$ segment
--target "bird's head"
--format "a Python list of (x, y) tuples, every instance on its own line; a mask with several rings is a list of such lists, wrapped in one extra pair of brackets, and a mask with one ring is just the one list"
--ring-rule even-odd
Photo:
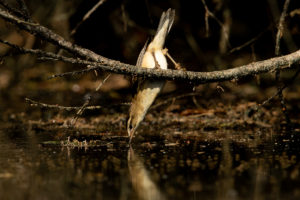
[(130, 138), (129, 141), (131, 144), (131, 141), (135, 133), (137, 128), (142, 120), (141, 116), (137, 115), (130, 115), (128, 120), (127, 123), (127, 130), (129, 138)]

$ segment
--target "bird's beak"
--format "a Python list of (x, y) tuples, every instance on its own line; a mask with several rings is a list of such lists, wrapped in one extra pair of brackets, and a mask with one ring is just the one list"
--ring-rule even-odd
[(136, 129), (132, 129), (130, 132), (129, 137), (130, 137), (129, 140), (129, 144), (131, 144), (131, 140), (132, 141), (135, 130)]

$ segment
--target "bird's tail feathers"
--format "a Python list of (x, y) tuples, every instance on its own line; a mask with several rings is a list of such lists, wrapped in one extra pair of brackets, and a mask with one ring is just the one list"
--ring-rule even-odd
[(158, 48), (159, 49), (163, 48), (166, 36), (169, 32), (171, 28), (174, 21), (175, 15), (175, 10), (170, 8), (167, 11), (162, 13), (157, 31), (155, 36), (152, 42), (152, 45), (150, 45), (154, 48)]
[(158, 34), (158, 33), (168, 19), (169, 22), (168, 23), (167, 33), (169, 33), (174, 21), (175, 15), (175, 10), (170, 8), (167, 11), (162, 13), (158, 27), (156, 34)]

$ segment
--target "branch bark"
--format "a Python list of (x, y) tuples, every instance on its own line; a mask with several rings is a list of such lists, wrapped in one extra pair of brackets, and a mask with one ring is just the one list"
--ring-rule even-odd
[(274, 70), (290, 67), (291, 65), (300, 61), (300, 50), (295, 52), (284, 56), (278, 57), (273, 58), (262, 61), (255, 62), (245, 65), (236, 68), (218, 71), (208, 72), (200, 72), (186, 71), (174, 70), (170, 69), (166, 70), (152, 69), (140, 68), (133, 65), (125, 64), (117, 61), (114, 65), (103, 63), (91, 62), (83, 61), (76, 59), (69, 58), (62, 61), (69, 62), (76, 64), (83, 64), (92, 66), (90, 68), (78, 71), (69, 72), (70, 75), (82, 73), (85, 73), (96, 70), (103, 70), (115, 73), (122, 74), (133, 75), (141, 77), (157, 79), (177, 80), (184, 81), (201, 84), (213, 82), (219, 82), (231, 80), (237, 80), (248, 76), (252, 76), (263, 73), (276, 71)]
[[(0, 17), (14, 24), (20, 28), (40, 37), (45, 40), (54, 44), (61, 48), (81, 57), (83, 59), (66, 57), (54, 58), (50, 58), (76, 64), (89, 65), (93, 67), (79, 71), (81, 73), (97, 70), (103, 70), (115, 73), (122, 74), (133, 75), (141, 77), (150, 78), (186, 81), (200, 84), (212, 82), (218, 82), (232, 80), (236, 80), (244, 77), (251, 76), (276, 70), (291, 66), (291, 65), (300, 61), (300, 50), (284, 56), (268, 59), (263, 61), (255, 62), (235, 68), (226, 70), (207, 72), (180, 71), (178, 70), (163, 70), (139, 68), (133, 65), (122, 63), (118, 61), (109, 59), (97, 54), (90, 50), (81, 47), (66, 40), (62, 37), (47, 28), (36, 23), (28, 22), (21, 18), (13, 15), (10, 13), (0, 8)], [(72, 72), (73, 74), (78, 72)]]

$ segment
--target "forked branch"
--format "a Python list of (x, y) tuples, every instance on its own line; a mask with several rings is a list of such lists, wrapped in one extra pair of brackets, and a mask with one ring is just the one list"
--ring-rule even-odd
[(56, 57), (52, 56), (42, 56), (46, 59), (58, 60), (75, 64), (88, 65), (92, 67), (79, 71), (69, 73), (71, 74), (84, 73), (96, 70), (102, 70), (120, 74), (133, 75), (148, 78), (154, 78), (185, 81), (200, 84), (212, 82), (218, 82), (232, 80), (236, 80), (245, 77), (282, 69), (290, 66), (300, 61), (300, 50), (290, 54), (244, 65), (236, 68), (225, 70), (209, 72), (179, 71), (181, 70), (163, 70), (139, 68), (133, 65), (126, 64), (121, 62), (103, 57), (90, 50), (83, 48), (64, 39), (64, 38), (45, 27), (36, 23), (29, 22), (6, 11), (0, 8), (0, 17), (9, 22), (14, 24), (20, 28), (40, 37), (45, 40), (50, 42), (62, 49), (64, 49), (70, 52), (76, 56), (76, 58), (59, 56)]

